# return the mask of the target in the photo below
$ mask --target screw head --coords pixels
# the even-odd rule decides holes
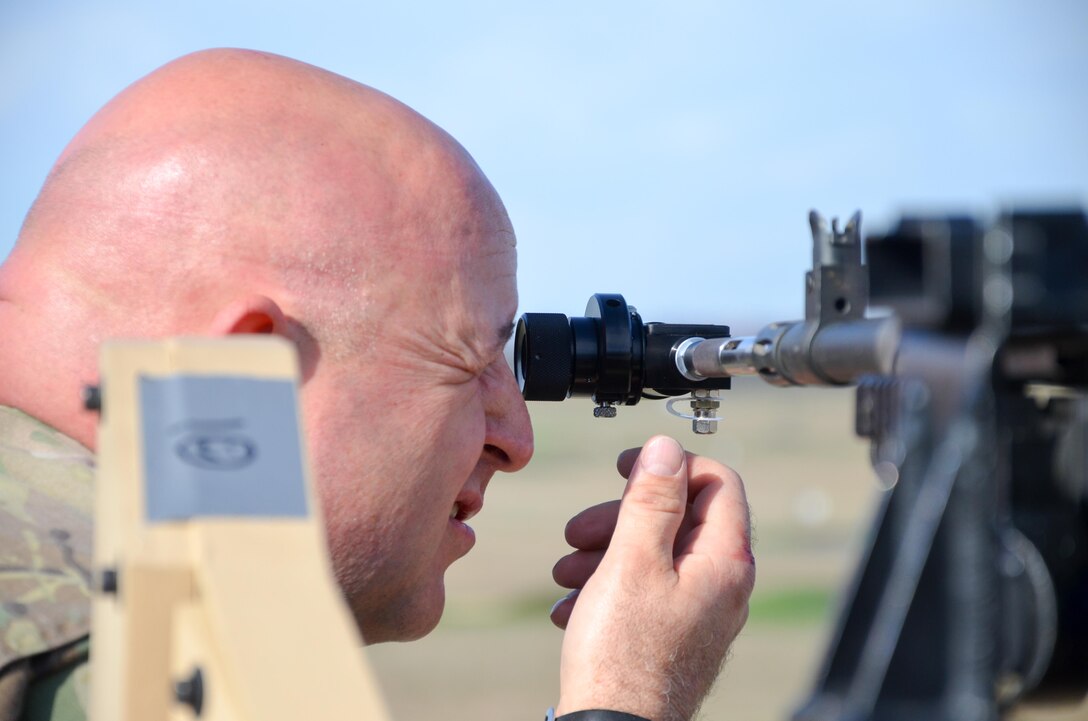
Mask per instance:
[[[694,433],[702,435],[716,434],[719,419],[715,418],[697,418],[692,420],[692,428]]]
[[[174,682],[174,696],[179,703],[190,706],[196,716],[200,716],[202,711],[204,694],[202,671],[198,666],[189,678]]]
[[[119,586],[119,579],[117,570],[114,568],[105,568],[100,571],[98,579],[98,587],[101,592],[105,594],[117,594]]]
[[[100,386],[94,385],[87,385],[82,389],[81,396],[84,408],[89,411],[100,412],[102,407],[102,403],[101,390]]]

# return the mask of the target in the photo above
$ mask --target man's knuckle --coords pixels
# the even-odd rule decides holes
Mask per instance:
[[[631,489],[628,495],[629,502],[635,506],[663,513],[683,515],[687,506],[686,499],[678,496],[673,487],[664,483],[647,482],[639,484]]]

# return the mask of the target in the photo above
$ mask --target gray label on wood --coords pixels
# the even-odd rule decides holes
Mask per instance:
[[[204,516],[301,517],[307,514],[295,386],[291,381],[228,376],[179,375],[165,378],[140,377],[139,386],[143,436],[147,515],[149,521],[178,520]]]

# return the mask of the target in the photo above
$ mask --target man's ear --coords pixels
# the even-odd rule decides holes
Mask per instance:
[[[208,329],[208,333],[213,336],[223,336],[235,334],[275,334],[288,338],[288,323],[285,315],[276,302],[267,296],[253,294],[235,299],[218,311]]]
[[[317,342],[306,328],[296,320],[289,320],[278,304],[266,295],[250,294],[233,300],[218,311],[206,331],[211,336],[219,337],[237,334],[275,334],[294,343],[298,351],[302,381],[307,381],[315,372],[320,353]]]

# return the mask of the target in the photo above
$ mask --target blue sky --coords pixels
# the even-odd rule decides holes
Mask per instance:
[[[505,199],[519,237],[522,309],[579,314],[593,291],[622,292],[650,319],[744,324],[796,318],[802,314],[802,276],[810,258],[806,213],[811,207],[842,217],[862,208],[868,229],[887,223],[905,209],[992,211],[1007,201],[1088,204],[1088,4],[1074,0],[1031,3],[991,0],[894,2],[754,3],[706,2],[366,2],[207,0],[167,3],[126,0],[10,0],[0,5],[0,257],[8,252],[24,215],[56,155],[92,113],[125,85],[180,54],[211,46],[251,47],[292,56],[371,84],[406,102],[450,131],[474,155]]]

